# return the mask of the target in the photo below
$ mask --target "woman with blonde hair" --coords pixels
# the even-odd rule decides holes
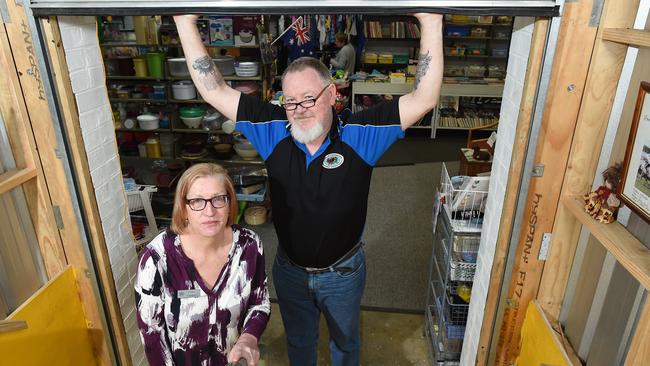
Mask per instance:
[[[246,358],[248,365],[255,365],[259,359],[258,341],[268,322],[270,310],[262,244],[257,234],[234,223],[238,206],[233,184],[224,168],[215,164],[195,164],[185,171],[179,180],[174,201],[171,229],[161,233],[146,246],[141,254],[135,286],[138,323],[147,358],[151,365],[223,365]]]

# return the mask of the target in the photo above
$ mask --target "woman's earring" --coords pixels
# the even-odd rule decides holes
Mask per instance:
[[[189,225],[189,220],[187,217],[184,222],[186,227],[187,226]]]

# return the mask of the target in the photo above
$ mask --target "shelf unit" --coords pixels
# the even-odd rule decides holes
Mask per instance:
[[[204,162],[215,162],[229,169],[250,168],[256,170],[263,169],[264,165],[262,158],[248,159],[242,158],[233,151],[229,156],[217,155],[212,148],[212,143],[223,142],[235,143],[233,136],[226,133],[218,126],[190,128],[183,123],[179,116],[181,107],[195,105],[210,108],[198,93],[196,99],[186,100],[174,99],[172,83],[183,80],[191,80],[190,76],[173,76],[168,69],[167,59],[172,58],[183,57],[181,44],[147,44],[131,41],[109,41],[100,43],[103,59],[118,57],[123,59],[114,61],[114,68],[107,68],[106,81],[109,97],[114,113],[125,110],[129,119],[136,120],[136,116],[146,111],[162,115],[169,123],[158,129],[126,128],[120,124],[116,124],[115,133],[120,144],[120,159],[124,169],[148,184],[159,187],[157,192],[152,194],[150,199],[154,214],[149,211],[144,215],[141,210],[131,213],[133,220],[151,223],[152,216],[159,223],[169,224],[173,195],[174,181],[184,169],[195,163]],[[162,60],[162,76],[136,76],[130,66],[130,61],[123,58],[142,56],[151,51],[164,53]],[[262,60],[259,45],[224,45],[204,44],[212,56],[226,51],[238,60],[240,55],[244,59]],[[135,147],[151,136],[160,137],[161,157],[142,157]],[[254,82],[260,86],[258,93],[262,97],[267,87],[264,65],[260,65],[259,76],[247,77],[232,75],[222,77],[227,81],[232,83],[245,82]],[[201,155],[186,153],[182,143],[199,139],[204,146],[205,154]],[[263,203],[267,197],[265,188],[260,191],[252,194],[236,194],[240,201]],[[133,98],[129,92],[129,98],[124,98],[125,94],[116,92],[121,89],[141,91],[145,97]],[[165,24],[163,19],[163,26],[175,28],[168,18]],[[227,119],[222,116],[217,119],[217,125]],[[154,86],[158,88],[155,93],[151,90]],[[166,145],[161,142],[165,136]],[[161,91],[164,85],[164,96]],[[168,179],[171,175],[176,178]]]
[[[425,333],[434,364],[457,365],[460,359],[472,288],[482,228],[482,213],[487,195],[487,191],[455,189],[447,169],[443,163],[440,190],[436,193],[433,212],[433,239],[427,286],[425,313]]]
[[[352,83],[352,107],[353,111],[361,110],[363,107],[357,104],[357,96],[366,95],[390,95],[397,96],[407,94],[412,90],[413,84],[410,83],[366,82],[357,81]],[[504,88],[503,84],[443,84],[441,90],[441,96],[463,97],[464,96],[472,97],[495,98],[501,98],[503,93]],[[416,125],[410,128],[431,129],[431,138],[435,138],[438,129],[459,130],[466,130],[470,127],[457,127],[441,125],[440,108],[436,108],[430,120],[425,120],[423,125]],[[481,125],[487,125],[494,121],[488,120],[484,121],[479,121]]]

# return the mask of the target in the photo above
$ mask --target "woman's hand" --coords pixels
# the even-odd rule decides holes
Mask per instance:
[[[257,338],[252,335],[247,333],[242,333],[236,343],[231,350],[228,355],[228,362],[236,362],[242,357],[246,359],[249,366],[254,366],[258,363],[260,355],[258,345]]]

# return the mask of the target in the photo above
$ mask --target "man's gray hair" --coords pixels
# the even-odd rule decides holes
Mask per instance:
[[[306,70],[307,69],[312,69],[317,72],[317,73],[323,82],[323,86],[331,84],[331,75],[329,69],[318,59],[311,57],[300,57],[289,64],[285,70],[282,76],[282,84],[287,74]]]

